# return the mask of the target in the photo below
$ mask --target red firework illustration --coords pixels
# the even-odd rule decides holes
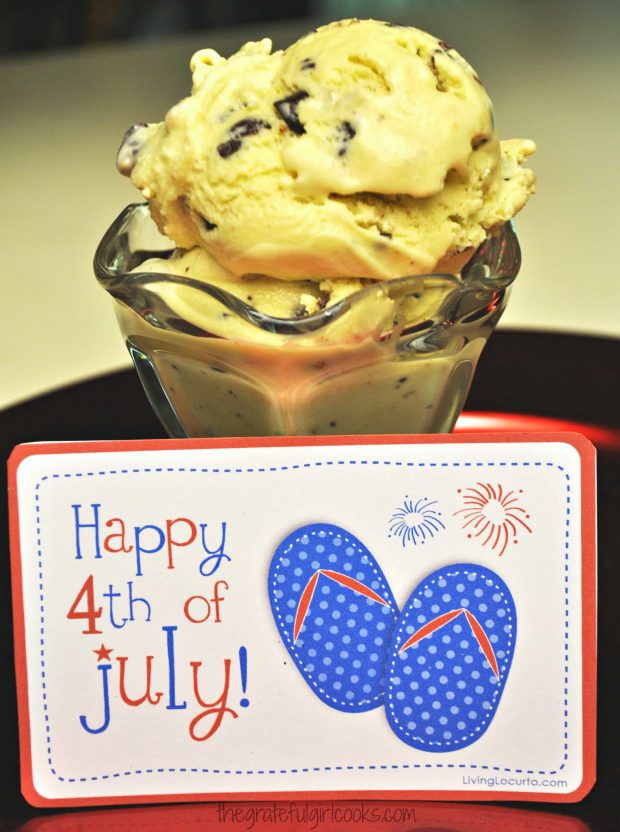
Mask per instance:
[[[464,507],[453,515],[462,515],[463,529],[469,528],[468,538],[483,538],[481,542],[483,546],[490,545],[493,550],[499,550],[500,558],[504,553],[509,543],[518,544],[517,534],[524,530],[531,534],[532,530],[525,521],[531,517],[523,507],[519,505],[519,495],[523,493],[522,489],[505,491],[501,484],[483,483],[479,482],[474,486],[457,491],[463,495]]]

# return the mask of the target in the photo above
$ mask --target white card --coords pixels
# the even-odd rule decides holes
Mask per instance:
[[[595,590],[593,448],[577,434],[497,436],[218,440],[20,446],[12,457],[12,550],[24,795],[37,806],[175,800],[342,796],[572,800],[583,798],[594,782]]]

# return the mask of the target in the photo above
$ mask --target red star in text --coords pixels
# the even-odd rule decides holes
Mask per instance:
[[[112,648],[106,648],[102,642],[101,647],[93,651],[97,656],[97,661],[99,662],[105,660],[111,660],[111,656]]]

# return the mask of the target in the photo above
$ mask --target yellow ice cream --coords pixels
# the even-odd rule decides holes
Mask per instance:
[[[201,251],[191,255],[194,276],[236,281],[259,274],[282,280],[327,280],[323,287],[311,288],[309,294],[331,303],[335,279],[354,279],[346,293],[361,287],[359,279],[383,279],[438,270],[454,271],[483,240],[488,229],[507,220],[523,207],[535,184],[532,173],[520,165],[535,149],[532,141],[497,141],[491,103],[473,69],[453,48],[420,30],[372,21],[346,20],[317,29],[284,51],[271,52],[271,40],[249,43],[227,60],[207,48],[192,57],[193,93],[170,110],[163,123],[133,128],[119,152],[119,167],[141,189],[162,232],[181,249]]]
[[[272,52],[269,39],[247,44],[227,61],[209,48],[193,55],[193,93],[170,110],[163,123],[132,127],[119,150],[118,167],[141,190],[160,231],[172,241],[166,257],[143,259],[150,246],[136,246],[122,294],[115,283],[119,259],[112,256],[113,292],[122,329],[140,375],[167,429],[174,435],[204,436],[294,434],[424,433],[450,431],[464,402],[480,351],[504,309],[507,285],[519,269],[518,248],[506,223],[521,209],[534,189],[534,176],[522,163],[535,149],[527,140],[498,141],[491,104],[475,72],[453,48],[420,30],[373,21],[346,20],[317,29],[284,51]],[[131,247],[131,235],[121,231],[121,250]],[[466,275],[460,270],[484,240]],[[501,260],[501,278],[494,286],[495,267]],[[138,225],[145,209],[133,208]]]

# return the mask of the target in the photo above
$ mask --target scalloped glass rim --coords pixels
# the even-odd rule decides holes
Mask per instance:
[[[160,233],[150,215],[147,203],[135,203],[127,206],[114,221],[102,238],[94,256],[94,272],[100,284],[111,296],[127,305],[144,318],[146,307],[159,328],[176,330],[169,322],[173,314],[158,295],[146,288],[160,282],[173,283],[209,295],[248,322],[264,330],[283,335],[305,334],[319,329],[341,316],[358,302],[379,290],[394,300],[414,291],[452,283],[453,288],[432,321],[420,322],[415,329],[431,328],[441,322],[448,323],[471,320],[489,311],[489,304],[507,289],[517,276],[521,263],[520,247],[512,222],[490,229],[484,242],[477,250],[458,277],[451,274],[437,273],[401,277],[375,283],[306,318],[278,318],[267,315],[225,290],[200,280],[164,272],[136,272],[141,262],[153,257],[164,258],[175,250],[174,244]],[[130,227],[138,223],[147,224],[147,229],[153,238],[153,248],[131,252],[128,245]]]

